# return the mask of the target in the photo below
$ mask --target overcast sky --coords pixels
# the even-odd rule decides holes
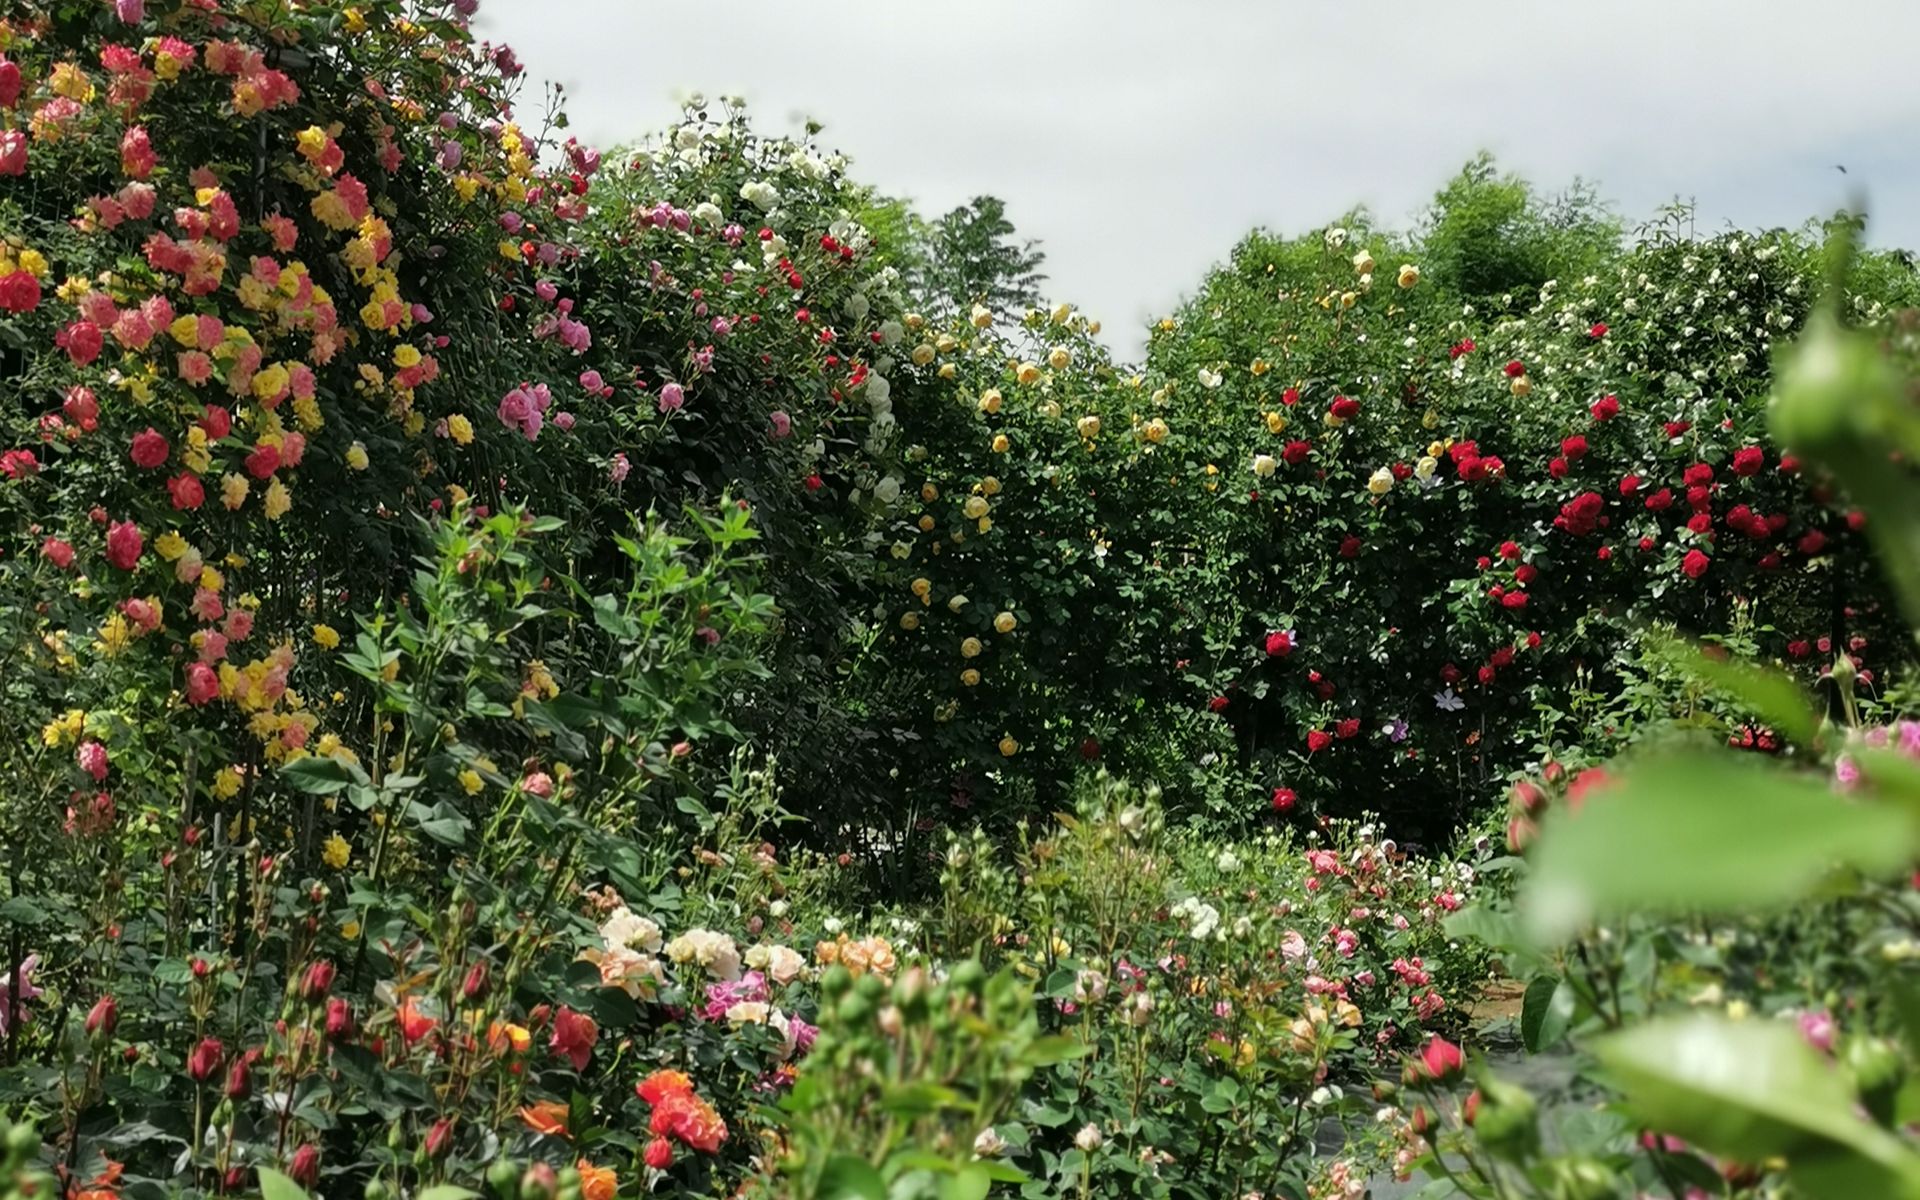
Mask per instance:
[[[806,116],[826,123],[825,143],[853,157],[853,174],[936,214],[984,191],[1005,198],[1012,221],[1047,250],[1048,293],[1105,320],[1118,348],[1136,350],[1142,323],[1169,310],[1251,226],[1306,230],[1359,203],[1402,225],[1480,148],[1549,189],[1587,177],[1632,221],[1677,196],[1696,201],[1702,224],[1795,225],[1865,189],[1877,243],[1920,247],[1920,0],[1611,0],[1344,0],[1334,3],[1281,0],[813,0],[680,0],[483,0],[479,33],[514,45],[536,79],[564,83],[576,136],[602,146],[635,139],[672,121],[686,91],[744,95],[767,130],[789,132]]]

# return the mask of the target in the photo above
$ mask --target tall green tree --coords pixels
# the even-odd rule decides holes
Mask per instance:
[[[1018,313],[1039,303],[1045,256],[1033,239],[1021,239],[1005,214],[1005,203],[995,196],[981,195],[943,215],[927,226],[924,250],[919,264],[921,291],[946,311],[978,303],[1000,315]]]

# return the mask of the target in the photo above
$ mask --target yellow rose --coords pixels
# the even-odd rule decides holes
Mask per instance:
[[[228,473],[222,477],[222,502],[227,509],[236,510],[242,506],[248,494],[249,488],[248,480],[244,476],[233,473]]]
[[[323,846],[322,858],[326,865],[335,870],[345,869],[350,859],[350,846],[342,836],[336,832],[328,837]]]
[[[1260,454],[1253,459],[1252,468],[1256,476],[1263,478],[1272,476],[1277,469],[1278,462],[1272,455]]]
[[[1165,422],[1158,418],[1154,418],[1145,425],[1143,431],[1147,441],[1158,444],[1164,441],[1170,432],[1169,428]]]
[[[1349,291],[1341,294],[1339,301],[1340,307],[1344,310],[1352,307],[1357,302],[1357,293]]]
[[[1096,415],[1089,414],[1080,418],[1076,423],[1076,429],[1083,438],[1091,440],[1099,434],[1101,427],[1101,419]]]
[[[911,592],[918,597],[925,598],[931,591],[931,581],[923,576],[913,580],[910,586]]]
[[[291,509],[291,491],[276,477],[270,484],[263,502],[264,511],[270,520],[276,520]]]
[[[455,414],[447,419],[447,426],[449,435],[456,443],[464,446],[470,444],[474,438],[474,430],[471,422],[464,414]]]
[[[364,444],[356,440],[348,449],[345,458],[350,470],[361,471],[367,469],[369,462],[369,457]]]
[[[922,343],[915,346],[911,353],[911,359],[917,365],[923,366],[931,363],[936,355],[936,351],[933,345],[926,343]]]
[[[1010,447],[1010,441],[1006,434],[996,434],[991,443],[991,448],[994,453],[1005,453],[1009,451]]]
[[[1249,369],[1252,374],[1257,377],[1264,376],[1270,368],[1268,363],[1263,359],[1257,358],[1250,364]]]
[[[1283,414],[1278,411],[1267,411],[1265,415],[1265,423],[1270,433],[1277,435],[1285,431],[1288,425],[1287,420]]]
[[[935,349],[942,354],[949,354],[955,351],[959,345],[958,341],[950,334],[942,333],[935,340]]]
[[[970,321],[974,328],[984,330],[993,324],[993,314],[982,305],[976,304],[971,308]]]
[[[936,524],[934,518],[930,515],[922,515],[917,523],[919,528],[924,532],[931,532],[934,528]]]
[[[995,476],[986,476],[981,480],[980,489],[984,495],[991,496],[998,494],[1002,486],[1000,481]]]
[[[1531,392],[1531,382],[1524,374],[1511,380],[1510,393],[1516,397],[1525,397]]]
[[[337,648],[341,641],[341,636],[337,631],[327,624],[322,623],[314,625],[311,632],[314,642],[325,649],[331,650]]]
[[[983,496],[969,496],[963,504],[963,515],[969,519],[977,519],[987,514],[989,510],[989,503]]]
[[[1035,364],[1030,362],[1021,362],[1016,369],[1016,381],[1023,385],[1028,385],[1037,381],[1041,374],[1040,368]]]
[[[980,411],[990,414],[996,414],[1000,412],[1003,405],[1003,395],[998,389],[990,388],[980,396],[978,403]]]
[[[1056,370],[1065,370],[1071,362],[1070,352],[1064,347],[1054,347],[1048,355],[1048,365]]]
[[[1016,627],[1017,621],[1014,615],[1009,611],[1002,611],[995,616],[993,624],[996,631],[1002,634],[1010,633]]]
[[[961,672],[960,679],[964,686],[970,687],[977,686],[981,680],[981,674],[977,669],[967,668]]]
[[[1403,289],[1410,289],[1418,283],[1420,278],[1420,270],[1412,264],[1404,264],[1399,267],[1396,278],[1397,285]]]
[[[1369,492],[1376,496],[1384,495],[1393,488],[1395,481],[1394,475],[1390,469],[1383,467],[1374,472],[1369,479],[1368,486]]]
[[[960,651],[963,657],[970,659],[978,656],[982,651],[983,647],[978,638],[970,636],[962,641]]]
[[[902,614],[899,620],[900,627],[904,630],[910,631],[917,630],[920,624],[920,614],[909,611]]]
[[[1352,264],[1357,275],[1364,275],[1371,274],[1375,268],[1375,260],[1368,250],[1362,249],[1353,256]]]
[[[1069,320],[1072,313],[1071,305],[1064,303],[1059,303],[1051,310],[1050,319],[1054,325],[1065,325]]]
[[[957,378],[957,366],[951,362],[944,362],[938,367],[937,372],[938,377],[945,380],[949,380]]]
[[[1002,738],[998,744],[999,752],[1005,757],[1011,757],[1017,754],[1020,748],[1020,743],[1009,735]]]

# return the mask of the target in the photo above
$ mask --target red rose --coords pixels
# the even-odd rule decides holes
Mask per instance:
[[[1357,416],[1360,410],[1360,405],[1357,400],[1343,396],[1336,396],[1331,403],[1329,411],[1336,418],[1342,420],[1349,420]]]
[[[1608,546],[1601,546],[1597,552],[1598,559],[1603,562],[1611,560],[1612,555],[1612,549]]]
[[[1211,712],[1218,713],[1222,712],[1229,706],[1230,702],[1228,698],[1224,695],[1216,695],[1209,700],[1208,705]]]
[[[113,565],[123,570],[132,570],[137,565],[144,548],[143,538],[138,526],[131,522],[123,521],[112,524],[109,529],[106,540],[108,561]]]
[[[1666,435],[1669,439],[1674,439],[1683,435],[1691,429],[1692,425],[1691,421],[1671,421],[1662,426]]]
[[[1479,683],[1484,686],[1490,685],[1497,679],[1497,669],[1490,664],[1481,666],[1477,669],[1476,676]]]
[[[1783,474],[1796,474],[1801,466],[1799,461],[1794,455],[1782,455],[1777,468]]]
[[[1308,748],[1310,753],[1316,753],[1328,747],[1333,741],[1332,735],[1322,730],[1314,729],[1307,732],[1306,739]]]
[[[1644,552],[1652,550],[1656,544],[1654,539],[1649,536],[1644,536],[1639,539],[1638,545],[1640,550]]]
[[[1707,486],[1696,485],[1687,489],[1686,498],[1688,505],[1696,512],[1707,511],[1711,506],[1711,491]]]
[[[211,667],[204,663],[195,662],[188,665],[185,674],[185,687],[186,697],[189,703],[197,707],[208,703],[219,694],[220,687],[217,675]]]
[[[1538,569],[1531,564],[1523,564],[1516,568],[1514,573],[1516,582],[1523,585],[1531,584],[1538,575]]]
[[[1570,470],[1570,465],[1567,459],[1563,457],[1555,457],[1550,462],[1548,468],[1550,476],[1556,480],[1565,478]]]
[[[17,270],[0,277],[0,311],[15,313],[30,312],[37,308],[41,299],[41,289],[38,279],[29,271]]]
[[[1588,491],[1563,505],[1555,521],[1555,525],[1574,536],[1584,536],[1592,533],[1598,526],[1604,510],[1604,499],[1596,492]]]
[[[1750,446],[1737,450],[1732,459],[1731,468],[1735,474],[1744,477],[1750,477],[1759,473],[1763,468],[1765,455],[1762,447]]]
[[[655,1170],[665,1170],[672,1165],[674,1154],[672,1143],[665,1137],[655,1136],[647,1144],[642,1155],[647,1166]]]
[[[218,1073],[224,1061],[224,1047],[218,1039],[209,1036],[202,1039],[189,1054],[186,1065],[189,1076],[196,1082],[204,1083]]]
[[[1507,378],[1517,378],[1525,374],[1526,368],[1520,360],[1509,360],[1502,369]]]
[[[1672,505],[1674,497],[1671,489],[1663,487],[1648,496],[1644,503],[1644,507],[1651,511],[1664,511]]]
[[[1440,678],[1443,682],[1450,685],[1459,682],[1462,676],[1460,668],[1451,662],[1441,668]]]
[[[1349,559],[1356,558],[1361,551],[1363,543],[1358,536],[1350,534],[1342,539],[1339,549],[1340,556]]]
[[[1618,415],[1620,411],[1620,405],[1616,397],[1612,395],[1605,395],[1590,407],[1590,412],[1595,421],[1607,421]]]
[[[1403,462],[1396,462],[1391,465],[1390,470],[1396,480],[1403,482],[1412,476],[1412,468]]]
[[[218,441],[229,435],[232,423],[230,412],[224,407],[210,404],[205,406],[198,424],[204,430],[209,441]]]
[[[1421,1052],[1421,1061],[1426,1077],[1438,1081],[1450,1080],[1464,1071],[1464,1056],[1459,1047],[1435,1035]]]
[[[177,510],[192,510],[201,506],[205,498],[204,488],[199,478],[191,473],[184,472],[167,480],[167,486],[173,507]]]
[[[555,1011],[549,1045],[555,1053],[568,1059],[576,1071],[585,1071],[599,1032],[597,1024],[594,1020],[563,1005]]]
[[[71,544],[57,537],[48,537],[41,545],[41,554],[59,568],[64,569],[70,566],[74,558],[74,549]]]
[[[1542,638],[1539,632],[1535,631],[1530,631],[1527,636],[1526,641],[1529,649],[1538,649],[1542,643]]]
[[[1825,548],[1828,539],[1824,533],[1817,529],[1811,529],[1801,536],[1796,545],[1798,550],[1803,554],[1809,556],[1816,556]]]
[[[290,1161],[288,1171],[289,1177],[303,1188],[312,1189],[317,1182],[320,1159],[320,1151],[314,1144],[306,1143],[297,1148]]]
[[[1290,465],[1297,465],[1305,461],[1311,451],[1311,443],[1303,440],[1288,441],[1282,452],[1282,459]]]
[[[1864,529],[1867,522],[1866,514],[1861,510],[1850,510],[1845,515],[1845,521],[1850,531],[1859,532]]]
[[[1605,337],[1608,332],[1608,326],[1604,323],[1596,322],[1590,327],[1589,332],[1590,337],[1597,339]]]
[[[259,443],[252,452],[246,456],[245,463],[247,471],[257,479],[266,479],[277,471],[281,464],[281,456],[278,448],[268,443]]]
[[[99,355],[103,346],[103,331],[91,321],[81,320],[70,324],[57,335],[55,345],[66,350],[72,362],[78,366],[86,366],[93,362]]]
[[[1576,460],[1588,453],[1588,445],[1585,436],[1576,434],[1563,439],[1561,446],[1561,454],[1569,460]]]
[[[1290,406],[1296,405],[1300,397],[1298,389],[1290,387],[1283,391],[1282,398],[1283,405]]]
[[[1265,649],[1268,657],[1284,657],[1290,654],[1292,647],[1291,635],[1285,631],[1275,631],[1268,634],[1265,643]]]
[[[1476,347],[1472,339],[1464,339],[1449,348],[1449,359],[1457,359],[1474,351]]]
[[[1342,739],[1351,739],[1359,734],[1360,726],[1359,718],[1350,717],[1340,720],[1336,727],[1337,736]]]
[[[1516,590],[1505,593],[1500,599],[1502,606],[1507,609],[1516,611],[1525,608],[1528,602],[1528,596],[1525,592]]]
[[[1505,646],[1497,649],[1491,654],[1489,660],[1494,667],[1505,668],[1513,663],[1516,651],[1510,646]]]
[[[1707,463],[1696,463],[1687,467],[1683,474],[1683,484],[1688,487],[1703,486],[1711,483],[1714,477],[1714,469]]]
[[[1777,550],[1763,555],[1756,565],[1762,571],[1772,571],[1780,569],[1783,563],[1782,555]]]
[[[1712,527],[1712,519],[1710,514],[1705,512],[1699,512],[1692,515],[1687,522],[1687,528],[1694,533],[1703,535],[1710,532]]]
[[[1484,555],[1476,558],[1476,565],[1479,570],[1484,571],[1490,568],[1492,564],[1492,559]]]
[[[1638,490],[1642,482],[1641,477],[1630,474],[1623,477],[1618,486],[1619,494],[1624,498],[1632,495]]]
[[[1086,737],[1081,744],[1080,751],[1083,760],[1091,761],[1098,758],[1101,752],[1100,743],[1093,737]]]
[[[1271,800],[1271,806],[1276,812],[1285,813],[1292,810],[1297,802],[1297,794],[1290,788],[1281,786],[1273,789]]]
[[[1514,542],[1509,540],[1502,542],[1498,549],[1499,556],[1504,560],[1511,561],[1519,558],[1522,552],[1520,547]]]
[[[1684,574],[1693,579],[1698,579],[1705,575],[1710,565],[1711,560],[1706,554],[1697,549],[1689,550],[1682,562],[1681,567]]]
[[[1790,657],[1796,659],[1803,659],[1809,656],[1811,652],[1811,644],[1805,640],[1796,640],[1788,643],[1787,652]]]

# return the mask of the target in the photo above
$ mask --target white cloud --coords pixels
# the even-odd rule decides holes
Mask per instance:
[[[1798,224],[1865,190],[1875,214],[1875,242],[1920,245],[1920,166],[1908,151],[1920,112],[1909,56],[1920,39],[1920,7],[1907,0],[1857,0],[1811,13],[1793,0],[1646,0],[1580,5],[1519,0],[1350,0],[1334,7],[1261,0],[976,0],[968,4],[854,0],[802,5],[779,0],[668,4],[638,0],[488,0],[477,23],[482,35],[514,44],[535,78],[564,82],[576,135],[600,145],[634,139],[674,118],[677,91],[739,92],[776,128],[810,115],[827,123],[826,141],[853,156],[858,175],[935,213],[984,191],[1005,197],[1013,221],[1048,250],[1049,290],[1104,318],[1128,351],[1145,319],[1169,309],[1251,225],[1301,230],[1362,202],[1390,220],[1407,220],[1458,166],[1483,147],[1545,187],[1589,177],[1633,219],[1677,195],[1697,201],[1702,224]]]

